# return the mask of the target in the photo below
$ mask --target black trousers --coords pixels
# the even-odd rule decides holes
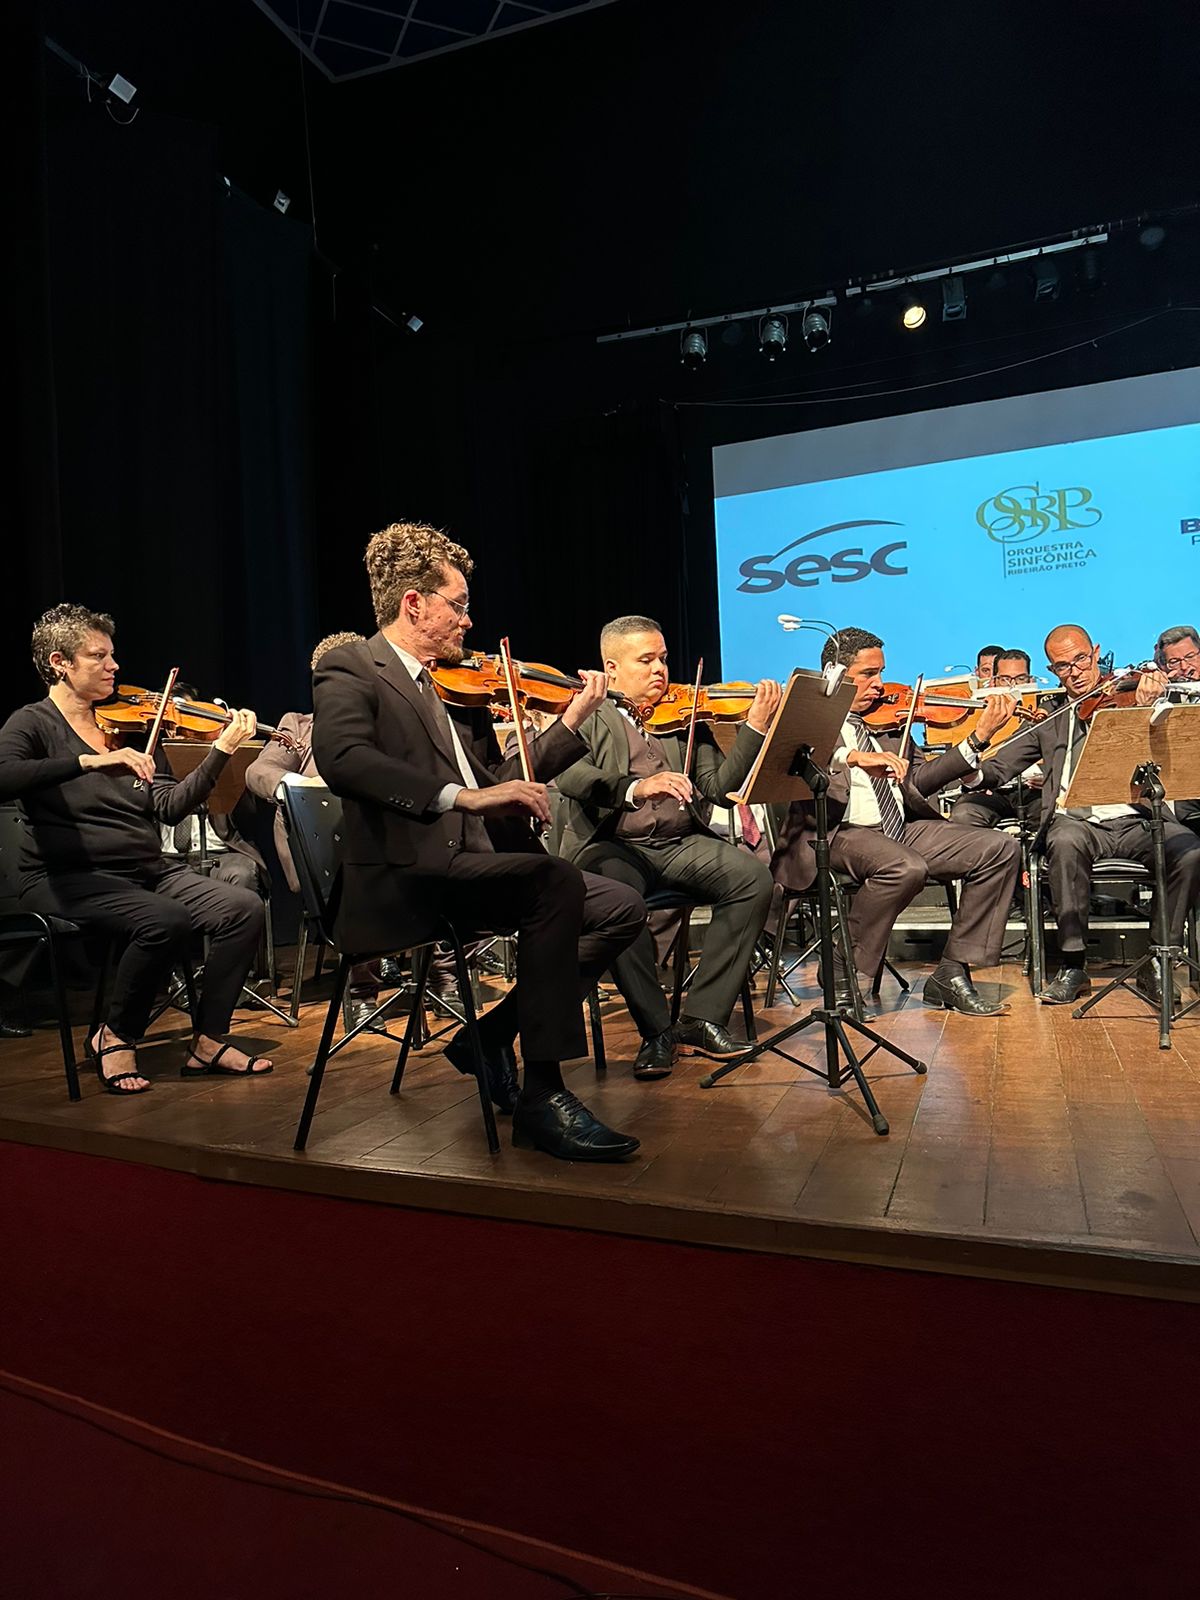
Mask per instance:
[[[20,903],[38,912],[67,918],[86,928],[96,928],[127,940],[115,972],[107,1012],[107,1024],[119,1037],[133,1041],[144,1035],[159,985],[170,968],[187,957],[190,944],[202,933],[210,938],[198,1009],[197,1032],[218,1039],[228,1032],[234,1008],[259,943],[264,920],[263,902],[255,892],[205,878],[182,863],[165,858],[136,867],[50,874],[24,887]]]
[[[1115,858],[1131,859],[1152,867],[1152,842],[1147,821],[1139,816],[1087,820],[1062,813],[1051,819],[1046,838],[1046,872],[1058,924],[1059,953],[1080,954],[1086,949],[1092,864],[1096,861]],[[1181,943],[1188,909],[1200,898],[1200,836],[1173,820],[1164,818],[1164,845],[1166,860],[1167,913],[1171,943]]]
[[[954,802],[949,819],[961,825],[990,828],[1005,820],[1016,820],[1018,815],[1012,795],[1007,792],[990,792],[977,794],[965,792]]]
[[[927,877],[940,881],[962,879],[962,890],[958,909],[944,950],[947,957],[970,965],[991,966],[999,959],[1007,913],[1020,864],[1020,844],[1009,835],[941,820],[923,819],[907,822],[903,843],[887,838],[879,828],[841,826],[830,842],[830,866],[851,875],[862,887],[854,894],[847,920],[859,973],[872,978],[882,962],[896,916],[924,887]]]
[[[589,845],[578,858],[587,871],[630,886],[641,895],[659,888],[675,889],[712,908],[712,920],[705,938],[703,953],[687,997],[686,1015],[724,1025],[728,1022],[771,903],[773,885],[769,869],[750,852],[706,834],[697,833],[656,844],[611,839]],[[670,1026],[670,1015],[657,970],[653,937],[648,928],[613,962],[613,975],[643,1038],[654,1038]]]
[[[462,852],[453,859],[446,874],[430,879],[390,865],[343,865],[337,926],[349,948],[352,934],[368,935],[357,948],[386,948],[395,936],[395,948],[404,948],[415,930],[412,903],[433,904],[451,921],[464,944],[488,932],[517,932],[517,983],[481,1022],[485,1043],[510,1043],[519,1032],[525,1062],[574,1060],[588,1053],[580,1000],[597,978],[645,928],[646,910],[640,896],[620,884],[608,883],[544,852]]]

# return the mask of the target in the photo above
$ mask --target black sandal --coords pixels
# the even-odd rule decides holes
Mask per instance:
[[[135,1045],[123,1043],[108,1045],[97,1050],[89,1035],[84,1053],[93,1061],[97,1075],[105,1091],[123,1097],[128,1097],[148,1091],[152,1086],[149,1082],[144,1082],[140,1088],[123,1089],[118,1086],[128,1081],[144,1077],[143,1073],[136,1069],[110,1077],[106,1076],[101,1063],[104,1056],[123,1051],[132,1051],[136,1054]]]
[[[273,1071],[273,1063],[260,1073],[253,1071],[255,1064],[263,1058],[256,1055],[249,1058],[247,1064],[243,1069],[219,1066],[222,1056],[230,1049],[235,1047],[228,1043],[221,1047],[211,1061],[203,1062],[193,1051],[189,1051],[187,1061],[180,1071],[181,1077],[192,1078],[208,1075],[242,1077],[240,1076],[262,1077]],[[199,1064],[191,1066],[192,1061]]]

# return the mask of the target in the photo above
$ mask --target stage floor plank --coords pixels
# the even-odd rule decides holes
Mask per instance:
[[[1200,1014],[1176,1027],[1171,1051],[1159,1051],[1154,1016],[1132,995],[1118,991],[1087,1019],[1035,1004],[1017,967],[1003,968],[1002,987],[1013,1009],[1002,1019],[971,1019],[926,1009],[918,998],[924,969],[909,966],[910,994],[885,981],[879,1031],[930,1065],[924,1078],[882,1053],[866,1069],[892,1132],[877,1138],[852,1087],[840,1093],[778,1056],[768,1056],[706,1092],[697,1084],[705,1065],[688,1060],[663,1082],[639,1085],[630,1073],[637,1038],[615,996],[604,1005],[609,1072],[598,1080],[589,1061],[568,1068],[568,1082],[605,1120],[640,1137],[641,1154],[623,1167],[575,1167],[509,1146],[495,1159],[487,1154],[474,1089],[432,1046],[413,1058],[400,1097],[386,1093],[397,1045],[368,1035],[334,1058],[305,1155],[294,1154],[291,1144],[324,1006],[308,1005],[301,1028],[291,1032],[264,1011],[239,1012],[237,1037],[276,1059],[276,1072],[259,1082],[178,1079],[186,1028],[171,1012],[141,1054],[155,1091],[129,1100],[101,1094],[94,1077],[85,1077],[83,1104],[67,1101],[54,1030],[0,1045],[0,1137],[161,1165],[210,1177],[377,1201],[705,1244],[1200,1299]],[[787,1001],[758,1018],[761,1032],[797,1017]],[[819,1039],[814,1029],[788,1047],[811,1062],[819,1059]],[[805,1008],[818,998],[810,986],[797,992]]]

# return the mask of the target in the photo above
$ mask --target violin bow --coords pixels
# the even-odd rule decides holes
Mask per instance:
[[[690,773],[694,752],[696,727],[704,664],[702,656],[698,662],[694,687],[693,703],[689,721],[687,742],[683,766],[683,775],[690,778]],[[685,809],[685,802],[679,801],[679,810]]]
[[[904,725],[899,748],[899,755],[902,759],[906,759],[911,735],[911,731],[925,676],[921,674],[916,677],[909,712]]]
[[[170,671],[160,698],[158,708],[147,739],[145,753],[151,757],[155,755],[157,743],[160,735],[166,709],[169,703],[179,672],[179,667],[173,667]],[[135,778],[134,785],[136,790],[145,786],[140,778]]]
[[[522,775],[526,782],[534,782],[527,738],[521,715],[521,710],[516,685],[516,676],[508,638],[504,636],[499,642],[501,669],[509,695]]]

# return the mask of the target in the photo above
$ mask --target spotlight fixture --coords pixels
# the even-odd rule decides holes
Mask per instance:
[[[291,200],[289,196],[280,189],[276,194],[273,203],[274,208],[281,214],[285,214],[291,205]]]
[[[966,303],[965,284],[962,276],[951,276],[942,280],[942,322],[964,320],[967,314]]]
[[[902,323],[905,329],[912,331],[917,329],[924,325],[927,314],[924,306],[916,295],[912,291],[907,291],[901,295],[902,317]]]
[[[823,348],[831,341],[831,311],[827,309],[819,309],[812,307],[805,315],[801,326],[806,347],[811,353]]]
[[[772,362],[785,353],[788,345],[788,319],[781,314],[769,313],[760,320],[758,330],[760,351],[768,361]]]
[[[1055,261],[1044,256],[1039,256],[1033,261],[1034,291],[1035,301],[1050,301],[1058,299],[1060,290],[1060,276],[1058,266]]]
[[[1151,251],[1158,249],[1164,241],[1166,236],[1166,231],[1164,227],[1158,224],[1150,224],[1141,229],[1138,235],[1139,242],[1146,250]]]
[[[685,328],[681,336],[680,359],[681,363],[690,370],[697,371],[705,365],[708,352],[707,334],[701,329]]]
[[[1101,288],[1103,283],[1103,276],[1100,255],[1095,249],[1087,249],[1080,253],[1078,260],[1079,282],[1082,289],[1087,292],[1094,292]]]

